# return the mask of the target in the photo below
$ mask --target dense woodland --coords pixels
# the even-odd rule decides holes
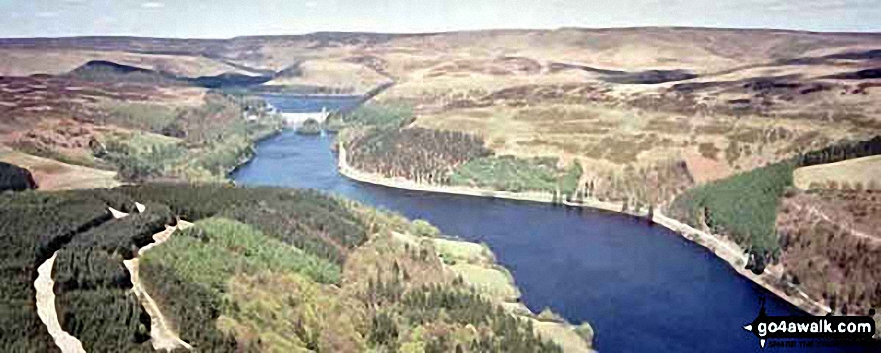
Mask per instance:
[[[54,345],[36,314],[33,281],[36,277],[36,268],[58,250],[53,276],[56,280],[57,308],[62,326],[81,340],[88,351],[132,351],[142,349],[150,323],[140,305],[130,292],[131,284],[127,270],[123,267],[122,260],[133,257],[139,247],[150,243],[151,236],[173,222],[171,210],[165,204],[150,202],[146,195],[158,200],[189,201],[170,204],[183,214],[206,217],[227,209],[234,214],[236,202],[243,207],[257,206],[258,200],[273,200],[266,191],[211,187],[186,192],[187,187],[156,186],[143,190],[138,186],[124,189],[12,194],[0,196],[0,214],[3,246],[3,272],[11,275],[2,278],[2,293],[8,300],[3,302],[2,345],[14,352],[55,351]],[[291,203],[284,210],[303,222],[292,222],[293,218],[280,220],[275,214],[276,224],[271,224],[269,214],[259,222],[279,232],[278,237],[294,242],[298,239],[325,237],[329,233],[338,235],[338,243],[320,248],[325,256],[340,261],[347,248],[353,246],[366,237],[362,228],[352,216],[335,217],[340,208],[339,201],[312,192],[277,191],[274,201]],[[130,194],[147,205],[147,212],[113,220],[107,206],[132,212],[134,202]],[[208,198],[198,198],[193,195],[203,195]],[[313,220],[306,215],[316,215]]]
[[[91,145],[95,159],[116,168],[123,179],[130,181],[142,181],[163,178],[173,178],[194,181],[222,181],[230,170],[253,153],[252,143],[280,129],[281,119],[267,113],[265,107],[246,97],[209,93],[201,106],[174,109],[164,106],[147,103],[119,103],[109,104],[103,109],[105,116],[97,122],[139,130],[128,135],[104,137],[103,141]],[[244,113],[257,117],[255,121],[247,121],[241,117]],[[155,134],[165,135],[172,138],[164,138]]]
[[[509,191],[543,191],[573,196],[583,171],[577,161],[563,168],[555,158],[519,158],[512,156],[493,156],[481,137],[459,131],[446,131],[407,126],[415,119],[412,110],[401,106],[367,105],[342,115],[341,119],[348,128],[342,136],[346,147],[348,163],[357,169],[381,174],[387,177],[401,177],[423,183],[433,184],[474,186]]]
[[[56,304],[61,325],[69,333],[80,339],[87,351],[118,351],[149,350],[149,345],[143,345],[149,338],[149,319],[134,294],[130,292],[132,285],[129,274],[122,261],[136,256],[138,248],[152,242],[152,235],[164,229],[165,225],[174,223],[169,209],[162,204],[147,203],[145,213],[134,213],[122,219],[115,219],[77,235],[59,251],[53,270],[53,276],[55,280]]]
[[[449,182],[448,174],[460,164],[470,160],[488,155],[490,151],[485,148],[482,139],[473,135],[454,131],[443,131],[419,128],[387,129],[375,128],[350,141],[347,148],[349,163],[356,168],[363,170],[382,174],[388,177],[403,177],[421,182],[436,184],[444,184]]]
[[[112,217],[107,210],[108,206],[126,209],[118,196],[102,191],[88,193],[84,192],[67,192],[45,193],[28,192],[0,195],[0,241],[5,245],[0,248],[0,269],[4,275],[0,277],[0,291],[4,300],[0,302],[0,344],[7,352],[51,352],[58,351],[36,313],[34,281],[37,276],[37,267],[51,257],[53,253],[69,242],[77,235],[110,221]]]
[[[754,268],[759,273],[763,271],[765,260],[776,261],[779,257],[779,244],[775,226],[779,199],[792,184],[792,175],[794,168],[794,163],[786,161],[760,168],[690,189],[676,198],[670,206],[670,215],[700,229],[706,226],[714,233],[727,235],[757,258],[759,262]]]
[[[190,186],[154,184],[134,187],[124,187],[119,190],[142,202],[149,201],[168,205],[174,213],[184,219],[193,221],[214,216],[221,216],[253,225],[267,235],[337,263],[342,263],[347,253],[366,239],[366,229],[362,221],[348,212],[344,201],[324,195],[316,191],[269,188],[234,188],[223,186]]]
[[[420,346],[425,352],[560,352],[560,347],[536,336],[529,320],[517,319],[463,284],[437,272],[441,261],[429,245],[400,246],[367,241],[369,233],[380,232],[388,242],[391,230],[403,232],[426,227],[353,203],[308,190],[214,186],[199,187],[155,184],[104,190],[86,190],[66,192],[28,192],[0,195],[0,212],[3,246],[3,273],[0,289],[6,299],[2,304],[2,344],[9,352],[58,351],[36,314],[34,284],[36,267],[57,251],[53,274],[56,284],[56,306],[62,327],[82,341],[86,351],[152,351],[149,340],[150,320],[131,290],[131,281],[122,261],[150,242],[149,237],[179,217],[196,222],[141,258],[140,276],[143,285],[171,320],[182,338],[202,351],[237,352],[308,349],[323,352],[375,350],[380,351],[410,351]],[[113,220],[106,207],[132,212],[128,217]],[[134,199],[146,204],[147,211],[141,214],[134,210]],[[363,272],[362,266],[376,267],[376,276]]]
[[[372,319],[375,328],[369,337],[372,342],[389,348],[394,351],[399,349],[397,339],[400,333],[395,319],[402,320],[408,325],[416,326],[429,325],[471,325],[482,328],[467,344],[443,335],[432,337],[424,344],[424,352],[431,352],[563,352],[560,347],[535,335],[531,321],[515,318],[474,291],[455,289],[438,285],[424,286],[405,291],[397,279],[387,283],[380,281],[373,282],[367,293],[369,297],[378,302],[385,301],[385,307],[389,309],[375,313]]]
[[[807,166],[837,162],[850,159],[881,154],[881,136],[877,136],[868,141],[844,142],[833,145],[823,149],[806,153],[799,156],[798,163],[799,166]]]
[[[16,191],[20,191],[28,189],[34,189],[38,187],[31,174],[28,170],[15,165],[2,162],[0,162],[0,192],[8,190]]]
[[[222,316],[239,319],[240,311],[247,311],[247,305],[231,302],[229,284],[238,275],[253,275],[267,271],[280,275],[284,273],[303,277],[314,283],[339,283],[339,266],[329,261],[301,251],[268,236],[250,225],[223,218],[211,218],[197,222],[195,227],[182,232],[163,245],[162,252],[149,253],[142,259],[141,274],[147,290],[165,310],[168,317],[178,324],[180,337],[201,350],[214,352],[244,350],[249,347],[260,348],[259,342],[237,341],[232,333],[219,330],[213,324]]]

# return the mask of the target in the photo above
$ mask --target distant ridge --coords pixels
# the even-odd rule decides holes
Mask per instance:
[[[193,78],[177,76],[169,73],[103,60],[93,60],[71,71],[65,75],[86,80],[107,82],[116,81],[135,82],[155,84],[171,84],[190,85],[208,88],[219,88],[231,86],[237,87],[255,85],[259,85],[272,79],[273,75],[259,76],[252,76],[235,73],[224,73],[213,76],[202,76]]]
[[[100,81],[104,82],[117,81],[135,82],[164,84],[179,83],[183,83],[179,78],[174,75],[153,70],[113,62],[104,60],[93,60],[69,72],[66,76],[70,76],[91,81]]]

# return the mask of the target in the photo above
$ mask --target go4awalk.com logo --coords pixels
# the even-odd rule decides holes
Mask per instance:
[[[871,316],[768,316],[765,309],[764,300],[762,300],[762,305],[758,316],[750,323],[742,327],[745,330],[751,332],[757,337],[762,348],[766,347],[767,341],[777,339],[807,339],[842,342],[863,342],[867,343],[872,342],[872,338],[875,333],[875,323]],[[788,342],[787,346],[793,346],[793,342]]]

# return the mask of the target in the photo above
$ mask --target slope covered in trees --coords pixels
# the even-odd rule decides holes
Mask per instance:
[[[310,283],[338,283],[340,278],[340,266],[268,237],[250,225],[223,218],[210,218],[197,222],[194,227],[175,235],[161,247],[148,253],[142,260],[140,273],[148,291],[165,311],[167,317],[177,324],[181,338],[200,350],[217,352],[226,351],[247,350],[252,342],[237,344],[233,335],[217,330],[215,323],[222,315],[228,319],[234,319],[248,310],[228,301],[229,290],[227,284],[237,275],[254,275],[266,272],[291,275]],[[255,348],[260,348],[260,343],[253,342]]]
[[[387,129],[375,128],[350,141],[350,147],[346,150],[351,152],[347,156],[351,165],[359,169],[382,174],[388,177],[401,177],[428,183],[449,183],[448,174],[458,165],[473,159],[488,155],[489,151],[485,148],[482,139],[475,136],[460,132],[434,130],[419,128]]]
[[[94,193],[71,192],[44,193],[30,192],[0,195],[0,241],[4,244],[0,249],[0,270],[4,275],[0,277],[0,291],[4,299],[0,303],[0,346],[11,352],[52,352],[57,350],[45,327],[37,316],[35,301],[36,292],[33,283],[37,276],[37,267],[48,259],[57,250],[78,234],[105,223],[112,218],[107,209],[108,205],[121,209],[120,199],[105,192],[99,191]]]
[[[154,298],[178,335],[200,351],[225,352],[272,351],[365,351],[560,352],[560,347],[536,335],[530,320],[519,319],[445,269],[431,241],[402,241],[393,234],[432,229],[358,204],[306,190],[214,186],[146,185],[112,189],[46,193],[40,192],[0,195],[2,237],[9,246],[2,248],[4,274],[0,288],[9,300],[2,303],[3,345],[13,351],[58,351],[35,312],[33,281],[37,265],[58,250],[53,273],[59,320],[65,330],[81,340],[86,351],[153,351],[149,343],[150,318],[130,290],[132,283],[122,261],[136,255],[138,248],[149,243],[149,237],[179,216],[195,220],[195,227],[176,232],[173,237],[141,258],[140,277],[145,290]],[[107,206],[131,212],[126,218],[112,219]],[[137,213],[133,199],[147,204],[147,212]]]
[[[494,156],[480,136],[458,131],[439,130],[407,126],[415,120],[412,110],[402,106],[367,105],[342,115],[340,119],[348,127],[340,137],[346,145],[348,164],[360,170],[376,173],[392,178],[399,177],[430,184],[475,186],[508,191],[533,191],[562,192],[571,196],[577,187],[583,171],[577,161],[563,169],[555,158],[520,158],[512,156]]]
[[[148,202],[144,213],[135,212],[124,218],[112,220],[77,235],[59,250],[53,270],[53,276],[56,282],[55,291],[57,295],[56,306],[62,328],[80,340],[87,351],[150,351],[151,347],[144,343],[149,339],[150,319],[131,290],[132,285],[130,276],[122,261],[136,256],[138,248],[152,243],[152,235],[164,229],[167,224],[173,223],[173,218],[167,206]]]
[[[37,185],[30,172],[26,169],[8,163],[0,162],[0,192],[8,190],[18,191],[37,188]]]
[[[342,263],[348,252],[366,239],[366,230],[362,221],[348,212],[346,202],[340,199],[327,196],[316,191],[269,188],[233,188],[222,186],[193,186],[152,184],[132,187],[123,187],[118,190],[138,200],[149,201],[168,205],[174,213],[187,220],[194,221],[214,216],[221,216],[252,225],[267,235],[337,263]]]
[[[806,153],[801,155],[798,160],[798,166],[808,166],[838,162],[844,160],[881,154],[881,136],[877,136],[869,140],[863,141],[845,142],[833,145],[823,149]]]
[[[881,239],[873,232],[881,221],[881,192],[868,190],[814,190],[807,192],[795,193],[784,198],[777,222],[783,254],[780,259],[793,283],[812,296],[821,300],[838,313],[865,315],[869,309],[881,306]]]
[[[104,144],[92,149],[94,156],[115,166],[124,180],[140,181],[161,178],[175,178],[193,181],[220,180],[245,158],[250,157],[253,152],[252,143],[274,132],[281,127],[281,120],[275,116],[265,114],[263,107],[251,108],[256,105],[245,98],[212,93],[206,95],[203,105],[173,110],[164,106],[136,103],[115,104],[110,106],[109,122],[141,131],[127,134],[109,134],[101,138]],[[260,118],[254,121],[247,121],[242,118],[244,112]]]
[[[779,255],[779,244],[775,226],[778,202],[786,189],[792,185],[792,175],[795,164],[787,161],[760,168],[691,189],[677,197],[670,206],[670,214],[699,229],[706,225],[713,233],[729,235],[740,245],[763,261],[767,259],[776,260]],[[759,267],[764,268],[763,262]]]

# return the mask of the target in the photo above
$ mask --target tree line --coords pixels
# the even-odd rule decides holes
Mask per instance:
[[[690,189],[677,197],[670,206],[671,215],[698,229],[706,226],[714,233],[727,235],[749,252],[752,259],[750,266],[754,272],[761,273],[766,263],[778,259],[780,248],[775,226],[777,213],[778,201],[786,189],[792,185],[792,175],[795,165],[792,161],[783,161]]]
[[[36,189],[38,186],[30,172],[26,169],[22,168],[18,166],[2,162],[0,162],[0,193],[7,190],[20,191],[28,189]]]
[[[175,214],[192,222],[217,215],[252,225],[269,236],[302,249],[307,252],[339,264],[343,262],[349,251],[366,240],[367,230],[362,220],[349,210],[344,201],[313,190],[297,190],[277,188],[238,188],[216,185],[193,186],[170,184],[148,184],[140,186],[123,187],[118,190],[142,202],[150,201],[167,205]]]
[[[857,158],[881,154],[881,136],[877,136],[867,141],[852,141],[835,144],[822,149],[805,153],[800,155],[797,162],[798,166],[808,166],[831,163]]]
[[[340,268],[364,265],[345,262],[367,239],[367,231],[377,231],[378,217],[362,206],[314,191],[268,188],[237,188],[217,185],[203,186],[150,184],[113,189],[0,195],[0,233],[9,246],[0,248],[4,273],[14,274],[0,278],[0,290],[11,300],[0,303],[1,343],[11,351],[58,351],[35,312],[33,284],[37,265],[57,251],[55,271],[58,313],[63,328],[81,340],[88,351],[153,351],[148,342],[150,319],[131,292],[131,280],[121,261],[134,256],[138,248],[148,243],[147,237],[173,221],[174,215],[201,222],[194,228],[182,232],[142,259],[141,282],[173,320],[180,336],[201,351],[224,352],[251,352],[274,346],[271,342],[235,336],[232,330],[221,329],[221,315],[229,318],[251,312],[250,301],[237,301],[228,295],[229,275],[279,274],[300,276],[324,293],[313,299],[307,296],[273,297],[273,303],[308,310],[327,318],[329,306],[312,307],[333,298],[347,304],[339,310],[356,310],[366,321],[353,320],[352,337],[362,337],[367,346],[380,350],[397,349],[401,342],[421,340],[427,352],[560,352],[560,347],[536,335],[530,322],[511,315],[457,281],[434,286],[412,286],[416,270],[394,262],[391,279],[377,275],[363,294],[357,285],[351,290],[340,279]],[[330,342],[318,323],[289,319],[304,347],[318,351],[320,342]],[[464,342],[434,331],[422,337],[404,337],[420,327],[463,330],[471,324],[477,329]],[[174,242],[180,250],[193,252],[200,261],[213,256],[212,272],[198,266],[204,262],[186,258],[177,259],[194,267],[189,271],[174,264]],[[421,262],[436,264],[431,249],[419,247]],[[133,213],[123,219],[111,219],[107,206]],[[133,212],[133,199],[148,205],[145,213]],[[393,256],[393,247],[376,248],[381,256]],[[218,280],[202,280],[220,271],[229,271]],[[160,261],[147,261],[152,256],[171,256]],[[281,242],[298,246],[303,250],[280,246]],[[268,280],[258,278],[250,285],[260,285]],[[199,231],[207,222],[218,226]],[[205,218],[238,220],[212,221]],[[290,271],[298,266],[311,268]]]
[[[374,128],[348,142],[347,155],[349,164],[358,169],[381,174],[388,177],[402,177],[420,182],[436,184],[445,184],[449,182],[449,173],[459,165],[470,160],[489,155],[490,151],[485,147],[482,139],[477,136],[457,131],[446,131],[413,127],[400,129],[386,129]]]
[[[35,298],[36,292],[33,283],[37,276],[37,267],[51,257],[54,252],[69,242],[77,235],[110,221],[112,217],[107,210],[108,206],[125,209],[124,203],[118,196],[102,190],[87,193],[70,191],[49,193],[27,192],[0,195],[0,241],[3,245],[0,249],[0,270],[5,275],[0,277],[0,293],[4,299],[0,303],[0,346],[11,352],[58,352],[57,348],[37,315]]]

